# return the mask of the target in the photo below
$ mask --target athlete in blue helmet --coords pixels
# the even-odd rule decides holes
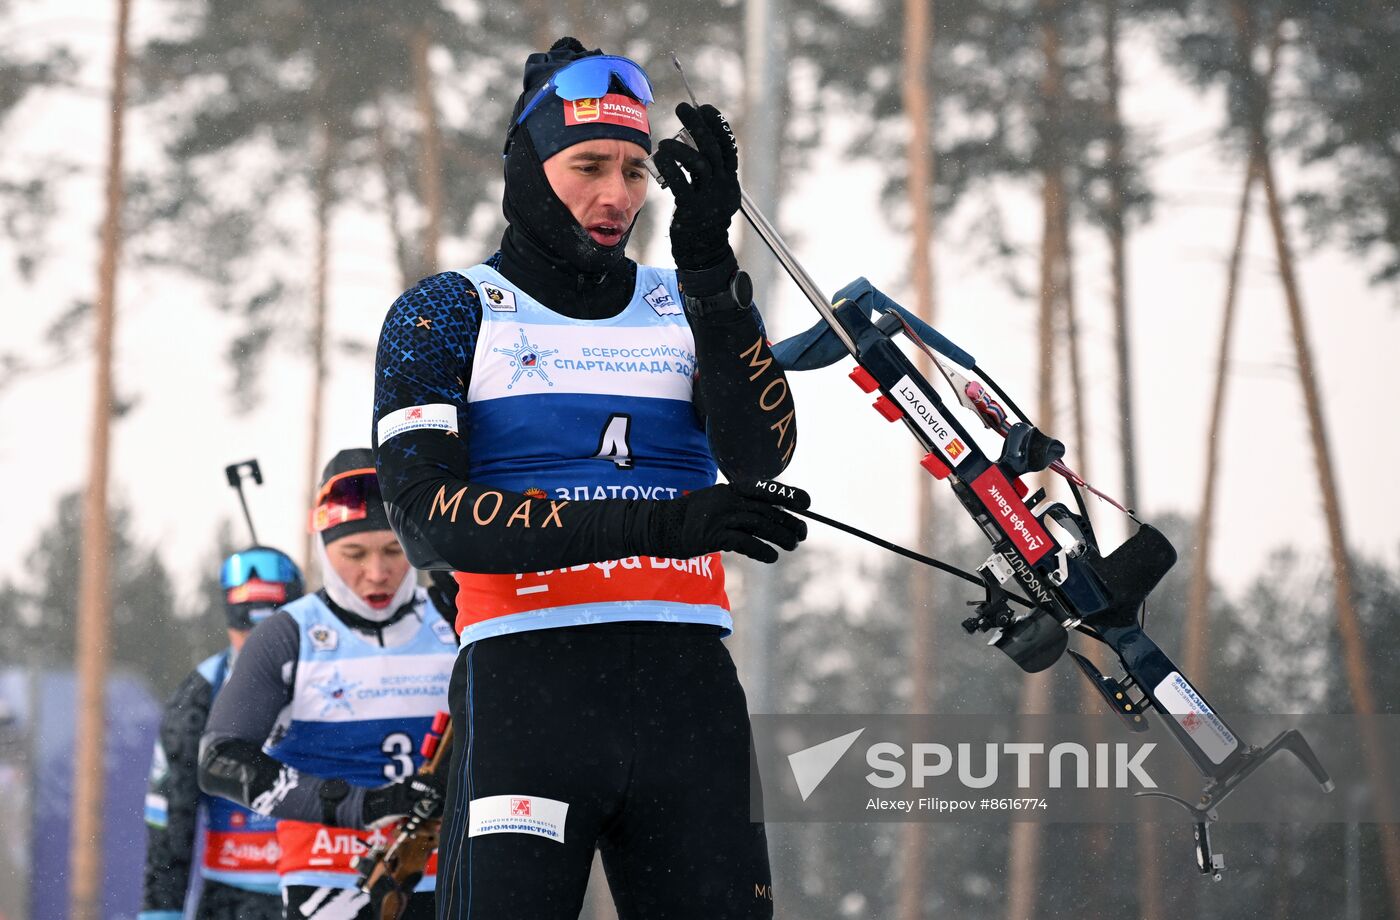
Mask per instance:
[[[195,854],[203,853],[197,872],[204,880],[195,916],[201,920],[271,920],[283,914],[275,867],[280,852],[275,836],[275,822],[220,798],[201,794],[197,779],[198,747],[212,704],[227,679],[250,630],[280,606],[303,596],[303,578],[299,569],[287,555],[270,547],[254,546],[228,556],[221,568],[229,646],[201,663],[181,684],[165,707],[154,754],[145,809],[148,837],[143,903],[139,920],[177,920],[182,916],[194,871]]]
[[[456,571],[461,642],[450,694],[455,735],[437,889],[439,918],[577,918],[597,847],[621,918],[753,918],[773,916],[764,825],[751,817],[749,718],[732,660],[721,640],[732,628],[721,550],[771,563],[805,537],[805,525],[777,502],[803,507],[806,497],[756,486],[786,468],[796,441],[795,406],[727,237],[740,197],[734,136],[713,106],[677,108],[697,147],[662,140],[654,161],[676,201],[670,237],[676,270],[640,265],[626,257],[625,244],[648,193],[652,88],[641,66],[565,39],[529,58],[504,147],[506,229],[499,252],[480,265],[424,279],[399,298],[385,320],[378,347],[374,414],[376,459],[391,522],[415,566]]]

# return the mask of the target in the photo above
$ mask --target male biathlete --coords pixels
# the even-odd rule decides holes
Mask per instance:
[[[312,519],[324,588],[282,608],[251,632],[235,669],[211,711],[201,743],[198,778],[203,789],[278,820],[279,878],[286,917],[296,920],[378,920],[368,897],[357,890],[353,859],[392,834],[390,822],[409,813],[417,799],[439,790],[441,781],[413,776],[422,764],[418,748],[436,713],[446,709],[447,689],[457,642],[447,617],[421,588],[387,520],[368,448],[339,451],[324,471]],[[420,882],[404,916],[413,920],[432,916],[433,856]]]
[[[455,742],[439,863],[438,916],[479,920],[578,917],[595,848],[601,849],[613,897],[623,919],[771,917],[770,873],[763,825],[751,820],[749,719],[744,695],[723,639],[732,630],[719,551],[730,550],[770,563],[805,537],[805,526],[756,482],[783,471],[796,445],[794,405],[728,241],[728,227],[740,201],[733,133],[714,107],[676,109],[699,149],[663,140],[655,160],[676,199],[670,238],[677,271],[636,264],[623,251],[648,189],[650,83],[639,65],[565,39],[530,57],[505,141],[505,232],[499,252],[481,265],[424,279],[398,299],[385,319],[377,354],[374,422],[377,465],[391,522],[415,566],[458,571],[457,625],[462,643],[450,689]]]
[[[221,565],[220,578],[224,598],[229,646],[200,663],[182,682],[165,706],[156,743],[145,804],[148,839],[142,908],[137,920],[180,920],[190,889],[196,852],[203,852],[198,871],[203,883],[195,913],[196,920],[273,920],[282,916],[276,865],[280,851],[275,838],[275,821],[220,798],[200,793],[197,775],[198,748],[212,704],[232,670],[249,631],[279,607],[303,595],[303,575],[292,560],[277,549],[255,545],[229,556]],[[197,828],[202,829],[202,841],[197,841]]]

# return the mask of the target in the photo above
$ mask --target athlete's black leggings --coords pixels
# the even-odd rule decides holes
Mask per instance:
[[[285,920],[380,920],[379,906],[371,903],[369,897],[354,888],[330,888],[310,886],[289,886],[283,890],[283,906]],[[400,920],[431,920],[435,912],[432,892],[417,892],[410,897]]]
[[[282,900],[278,894],[261,894],[210,880],[205,880],[195,916],[197,920],[280,920],[283,915]]]
[[[751,821],[750,738],[746,700],[718,627],[671,623],[622,623],[549,629],[484,639],[463,648],[449,689],[455,741],[439,857],[437,896],[439,920],[575,920],[580,914],[595,847],[600,851],[620,920],[710,920],[772,917],[770,872],[763,824]],[[542,797],[568,803],[562,842],[534,833],[511,831],[469,836],[471,802],[494,796],[513,809],[520,800]],[[761,791],[753,788],[754,804],[761,810]]]

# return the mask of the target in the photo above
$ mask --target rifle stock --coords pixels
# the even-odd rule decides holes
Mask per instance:
[[[429,859],[439,844],[441,819],[427,817],[437,804],[426,799],[416,804],[414,812],[405,818],[391,844],[386,848],[375,848],[360,859],[361,879],[356,887],[370,895],[375,915],[382,920],[400,920]],[[453,736],[452,725],[448,722],[433,753],[416,775],[434,775],[441,768],[451,748]]]

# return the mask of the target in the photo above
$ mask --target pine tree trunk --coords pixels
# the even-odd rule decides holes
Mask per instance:
[[[1267,123],[1269,83],[1248,67],[1256,41],[1250,6],[1237,0],[1231,9],[1237,27],[1243,76],[1249,81],[1248,94],[1256,107],[1251,112],[1251,141],[1265,195],[1266,205],[1288,314],[1324,510],[1333,565],[1333,583],[1344,664],[1349,690],[1358,715],[1375,715],[1376,703],[1359,621],[1354,605],[1351,567],[1321,403],[1291,247],[1273,169]],[[1361,720],[1362,758],[1366,765],[1380,812],[1390,813],[1392,795],[1387,760],[1370,720]],[[1383,824],[1378,827],[1388,891],[1394,913],[1400,917],[1400,835],[1395,824]],[[1271,77],[1280,31],[1276,25],[1269,73]]]
[[[1084,382],[1080,344],[1078,336],[1078,322],[1073,269],[1073,251],[1068,208],[1067,204],[1060,207],[1057,214],[1059,245],[1059,268],[1057,280],[1059,313],[1063,317],[1065,345],[1068,355],[1069,378],[1074,440],[1068,452],[1075,470],[1087,480],[1090,476],[1089,443],[1084,398]]]
[[[902,100],[910,131],[908,146],[908,195],[912,205],[912,248],[910,264],[915,313],[932,324],[935,320],[933,253],[934,216],[932,211],[934,163],[930,126],[933,112],[928,54],[934,35],[934,13],[932,0],[904,0],[905,54]],[[935,614],[931,572],[923,568],[912,575],[910,644],[911,712],[928,713],[933,707],[931,684]],[[901,920],[919,920],[923,915],[929,887],[928,845],[932,826],[917,822],[902,823],[897,916]],[[924,555],[932,555],[934,503],[931,478],[921,469],[915,473],[916,547]],[[918,367],[926,374],[933,370],[925,356],[918,355]]]
[[[394,157],[389,138],[388,112],[384,99],[380,98],[377,105],[377,121],[375,133],[375,151],[384,189],[386,218],[400,279],[400,288],[406,290],[415,280],[408,243],[403,227],[403,222],[399,204],[399,183],[394,174]]]
[[[1136,457],[1130,315],[1127,300],[1127,233],[1125,175],[1126,171],[1125,130],[1120,104],[1121,77],[1118,59],[1119,29],[1119,0],[1104,0],[1104,69],[1106,118],[1109,130],[1106,153],[1108,188],[1106,231],[1110,253],[1110,293],[1114,326],[1115,355],[1118,375],[1117,399],[1122,489],[1122,499],[1128,508],[1138,510],[1140,502]],[[1137,909],[1140,920],[1164,920],[1157,825],[1138,823],[1131,827],[1137,859]],[[1127,527],[1135,529],[1136,525],[1130,519]],[[1139,807],[1145,812],[1147,807],[1145,803]]]
[[[1066,207],[1062,157],[1058,139],[1061,95],[1063,88],[1057,20],[1059,9],[1058,0],[1039,0],[1040,36],[1045,66],[1040,91],[1045,109],[1040,167],[1042,175],[1042,233],[1038,333],[1039,357],[1039,408],[1035,423],[1044,431],[1053,432],[1055,425],[1054,372],[1056,307],[1060,297],[1059,283],[1064,261],[1061,210]],[[1039,881],[1039,859],[1042,835],[1039,823],[1014,822],[1010,830],[1006,920],[1031,920],[1035,915],[1035,896]],[[1044,714],[1050,686],[1049,671],[1024,675],[1018,709],[1022,715]]]
[[[567,20],[564,27],[565,34],[575,35],[584,30],[587,23],[587,5],[586,0],[567,0],[565,5]],[[600,47],[609,48],[609,45],[601,45]]]
[[[1319,384],[1313,362],[1302,303],[1294,269],[1294,261],[1275,180],[1267,137],[1258,137],[1261,176],[1290,323],[1298,372],[1302,388],[1332,557],[1334,594],[1347,681],[1357,715],[1375,716],[1377,708],[1360,622],[1354,604],[1351,563],[1347,550],[1339,496],[1324,420]],[[1373,719],[1361,719],[1364,757],[1380,813],[1395,814],[1392,805],[1393,776]],[[1383,864],[1393,913],[1400,918],[1400,824],[1379,824],[1378,829],[1382,847]]]
[[[1360,628],[1353,602],[1351,564],[1348,556],[1337,485],[1327,437],[1319,387],[1294,268],[1294,260],[1283,217],[1269,150],[1261,144],[1260,155],[1262,181],[1279,267],[1280,280],[1284,290],[1296,360],[1321,492],[1334,572],[1333,579],[1348,677],[1359,713],[1375,713],[1376,706]]]
[[[1056,209],[1056,225],[1058,268],[1054,285],[1058,295],[1058,313],[1064,320],[1063,339],[1068,355],[1069,379],[1073,417],[1073,439],[1068,454],[1071,464],[1082,477],[1090,478],[1089,439],[1085,401],[1086,397],[1079,334],[1073,250],[1068,203]],[[1077,698],[1079,710],[1093,717],[1104,712],[1103,700],[1094,687],[1072,669],[1055,671],[1061,686]],[[1074,830],[1082,838],[1088,864],[1099,864],[1110,855],[1107,825],[1085,824]],[[1080,651],[1104,672],[1110,667],[1105,647],[1095,643],[1084,645]],[[1085,889],[1087,904],[1099,903],[1096,893],[1102,886],[1102,876],[1092,876]],[[1092,742],[1102,741],[1102,723],[1096,720],[1086,727]]]
[[[1042,844],[1042,825],[1028,821],[1020,821],[1011,823],[1008,859],[1006,913],[1007,920],[1032,920],[1036,915],[1036,896],[1039,884],[1040,851]],[[1045,702],[1050,690],[1050,670],[1024,675],[1018,710],[1023,715],[1045,715]]]
[[[307,499],[304,506],[309,509],[313,506],[318,488],[320,470],[323,464],[321,440],[327,371],[327,327],[329,271],[329,239],[332,203],[332,140],[329,129],[323,126],[318,134],[313,186],[315,205],[315,251],[313,261],[313,318],[310,341],[313,368],[308,431],[307,478]],[[309,578],[317,563],[311,542],[316,537],[308,531],[303,544],[303,567]]]
[[[1119,0],[1105,0],[1105,58],[1106,111],[1109,129],[1106,157],[1108,184],[1107,233],[1110,250],[1111,292],[1115,331],[1114,335],[1118,377],[1118,404],[1123,500],[1128,508],[1136,510],[1139,504],[1133,402],[1133,367],[1131,356],[1130,319],[1127,303],[1127,266],[1126,193],[1124,185],[1126,162],[1124,139],[1125,130],[1119,105],[1120,77],[1117,52]]]
[[[1207,433],[1202,497],[1196,525],[1192,577],[1184,629],[1183,669],[1203,692],[1209,685],[1207,654],[1208,644],[1210,576],[1209,562],[1213,539],[1213,528],[1223,426],[1225,396],[1228,380],[1229,353],[1237,299],[1238,280],[1247,230],[1253,188],[1257,177],[1257,163],[1251,154],[1240,200],[1233,245],[1229,259],[1209,425]]]
[[[415,30],[411,42],[411,51],[416,103],[420,119],[421,135],[419,149],[419,187],[426,212],[418,272],[422,277],[437,273],[441,227],[443,223],[444,195],[441,156],[442,143],[433,91],[433,79],[429,60],[430,36],[426,28]]]
[[[547,50],[550,46],[562,33],[558,32],[555,25],[555,4],[542,0],[524,0],[524,13],[533,25],[534,50],[543,52]]]
[[[85,492],[75,662],[77,686],[72,818],[69,863],[69,916],[77,920],[96,920],[100,915],[104,848],[102,815],[104,802],[106,683],[109,653],[110,586],[108,496],[116,287],[121,241],[121,214],[123,206],[123,139],[131,0],[118,0],[112,79],[105,213],[102,229],[96,313],[93,415],[87,487]]]
[[[1193,675],[1202,691],[1209,687],[1208,660],[1209,600],[1210,583],[1209,558],[1213,542],[1216,486],[1220,478],[1218,469],[1229,358],[1240,271],[1254,186],[1258,178],[1259,165],[1257,145],[1252,145],[1247,161],[1245,181],[1238,213],[1235,235],[1227,270],[1226,293],[1207,441],[1207,450],[1202,500],[1198,516],[1192,578],[1185,624],[1184,657],[1186,673]],[[1256,118],[1262,119],[1269,108],[1282,32],[1276,23],[1269,40],[1267,70],[1262,80],[1257,80]],[[1241,35],[1254,35],[1253,22],[1236,18]]]
[[[1359,618],[1355,609],[1351,562],[1348,553],[1337,484],[1325,424],[1319,383],[1313,361],[1292,249],[1274,171],[1267,123],[1269,83],[1248,66],[1257,39],[1249,4],[1236,0],[1232,7],[1251,100],[1255,105],[1250,124],[1253,154],[1257,162],[1286,305],[1326,523],[1333,570],[1333,584],[1344,667],[1355,711],[1360,716],[1375,716],[1377,706]],[[1360,719],[1362,755],[1380,813],[1393,814],[1392,772],[1372,718]],[[1400,918],[1400,824],[1379,824],[1378,831],[1382,848],[1382,861],[1393,914]],[[1276,24],[1270,53],[1269,78],[1275,65],[1281,24]]]

